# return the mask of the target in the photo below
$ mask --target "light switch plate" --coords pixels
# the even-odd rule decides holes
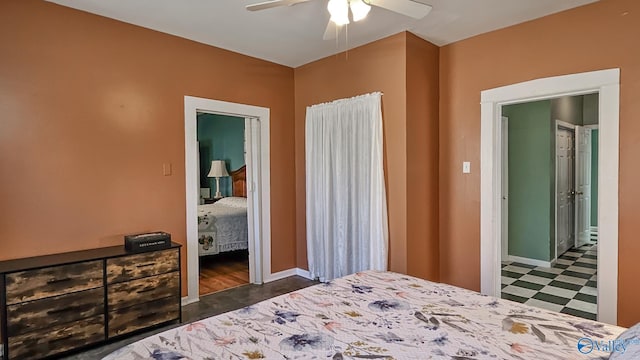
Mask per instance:
[[[463,173],[470,173],[471,171],[471,163],[467,161],[465,161],[464,163],[463,161],[463,165],[462,169]]]
[[[163,174],[164,176],[168,176],[172,175],[172,168],[171,163],[164,163],[163,166]]]

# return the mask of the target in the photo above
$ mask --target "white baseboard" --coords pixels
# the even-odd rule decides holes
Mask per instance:
[[[311,276],[308,270],[306,270],[299,268],[292,268],[275,273],[271,274],[265,277],[264,283],[268,283],[274,281],[286,278],[292,276],[300,276],[311,280]]]
[[[264,283],[268,283],[274,281],[297,275],[296,270],[296,268],[292,268],[275,273],[273,273],[265,277],[264,282]]]
[[[313,280],[309,271],[304,269],[298,268],[296,268],[296,273],[297,275],[305,278],[311,280]]]
[[[512,262],[516,262],[528,265],[535,266],[544,267],[548,268],[552,267],[552,262],[539,260],[537,259],[533,259],[509,255],[508,260]]]

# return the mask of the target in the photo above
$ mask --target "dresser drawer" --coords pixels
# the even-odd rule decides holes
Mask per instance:
[[[22,334],[30,331],[34,331],[81,319],[93,317],[104,313],[104,287],[43,299],[7,306],[7,336],[14,336]]]
[[[45,330],[36,331],[8,338],[9,360],[20,359],[34,359],[41,358],[104,340],[105,340],[104,329],[104,315],[98,316],[78,321],[56,326]]]
[[[180,297],[174,296],[145,303],[115,310],[109,312],[108,323],[108,336],[109,338],[129,333],[134,331],[173,320],[178,320],[180,316]]]
[[[177,296],[179,292],[179,273],[174,271],[170,273],[143,278],[122,283],[112,284],[108,285],[107,294],[109,310],[126,307],[161,298],[173,296]]]
[[[6,301],[8,305],[74,292],[95,288],[103,286],[103,260],[91,261],[24,271],[6,274]]]
[[[113,283],[122,282],[149,276],[156,275],[178,270],[179,258],[179,253],[178,249],[166,249],[168,250],[156,251],[107,259],[107,263],[106,267],[107,273],[107,283]]]

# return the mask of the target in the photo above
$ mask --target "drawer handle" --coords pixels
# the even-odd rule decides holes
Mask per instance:
[[[136,292],[140,294],[142,293],[149,292],[155,290],[155,288],[150,288],[146,289],[139,290]]]
[[[50,315],[68,312],[78,310],[81,308],[78,306],[71,306],[71,307],[60,309],[56,309],[47,311],[47,314]]]
[[[152,317],[156,315],[158,313],[154,312],[152,313],[144,314],[137,316],[137,319],[142,319]]]
[[[73,334],[70,334],[61,338],[50,340],[52,341],[49,341],[50,344],[53,343],[70,339],[73,337]]]
[[[51,279],[47,281],[47,284],[53,284],[65,282],[70,281],[73,279],[69,277],[66,278],[56,279]]]
[[[139,268],[154,266],[155,265],[155,261],[154,263],[149,263],[137,265],[136,267]]]

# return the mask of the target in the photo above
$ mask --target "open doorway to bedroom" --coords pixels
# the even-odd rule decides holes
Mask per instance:
[[[271,276],[270,195],[270,161],[269,134],[270,112],[268,108],[195,97],[184,96],[185,132],[185,158],[186,238],[187,297],[182,299],[183,305],[198,301],[200,296],[200,283],[201,247],[205,256],[230,253],[230,259],[213,258],[212,262],[219,264],[224,260],[235,263],[248,264],[248,283],[260,284]],[[219,118],[238,119],[240,125],[244,120],[244,136],[241,140],[245,166],[235,169],[239,163],[228,161],[225,155],[207,153],[208,159],[199,159],[206,149],[200,149],[198,141],[198,115],[208,117],[214,115]],[[246,215],[247,238],[246,245],[230,244],[221,244],[220,234],[234,231],[220,228],[221,223],[217,215],[206,218],[211,228],[201,229],[199,225],[199,205],[223,205],[236,211],[244,207]],[[198,234],[202,230],[208,230],[210,234],[204,234]],[[202,294],[210,292],[204,288]],[[233,272],[236,268],[226,270]]]
[[[244,285],[249,283],[249,274],[246,172],[246,153],[245,118],[241,117],[199,112],[197,116],[198,164],[198,176],[200,188],[200,198],[198,206],[198,227],[199,295],[204,295]]]

